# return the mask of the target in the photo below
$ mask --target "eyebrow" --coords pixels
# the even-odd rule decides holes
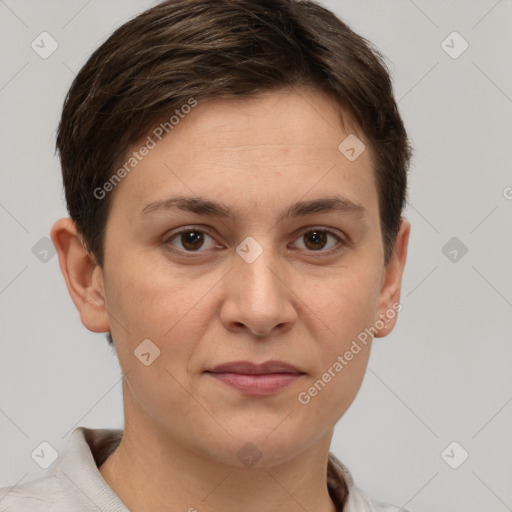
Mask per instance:
[[[173,196],[164,200],[148,203],[139,214],[139,218],[143,218],[152,213],[163,211],[173,211],[180,210],[194,213],[198,215],[203,215],[228,219],[237,222],[240,218],[239,213],[224,204],[199,197]],[[360,216],[366,213],[366,209],[360,204],[354,202],[340,195],[328,197],[305,201],[300,201],[290,206],[287,211],[279,217],[278,223],[286,218],[297,218],[322,212],[336,212],[348,215],[356,215]]]

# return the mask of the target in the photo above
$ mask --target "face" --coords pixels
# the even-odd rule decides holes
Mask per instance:
[[[387,284],[376,188],[369,145],[357,129],[328,96],[305,88],[297,92],[278,91],[249,99],[213,100],[200,104],[151,150],[115,188],[105,235],[105,266],[99,270],[110,328],[123,372],[126,419],[202,455],[229,464],[238,464],[239,452],[250,441],[262,455],[260,465],[271,465],[288,459],[331,436],[334,425],[352,403],[360,387],[368,361],[371,338],[360,335],[393,307]],[[212,372],[218,365],[243,361],[257,365],[273,360],[295,368],[267,368],[271,375],[241,375],[251,370],[241,367]],[[338,149],[348,134],[356,134],[367,148],[353,161]],[[395,322],[387,318],[387,328]]]

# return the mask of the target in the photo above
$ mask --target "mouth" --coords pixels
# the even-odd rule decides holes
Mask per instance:
[[[306,374],[294,366],[286,362],[273,360],[261,364],[257,364],[246,361],[236,361],[219,365],[210,370],[205,371],[206,374],[246,395],[257,396],[261,396],[274,394],[284,389],[292,384]]]

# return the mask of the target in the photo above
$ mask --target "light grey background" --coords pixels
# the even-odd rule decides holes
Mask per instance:
[[[469,512],[512,510],[512,335],[512,214],[511,142],[512,138],[512,0],[374,0],[332,0],[323,2],[386,54],[394,77],[396,97],[415,148],[406,215],[413,225],[402,296],[403,309],[396,330],[387,338],[376,340],[365,380],[356,401],[337,426],[331,450],[350,468],[358,485],[377,498],[420,512],[435,510]],[[56,255],[43,263],[31,251],[58,218],[66,215],[58,160],[54,155],[55,133],[64,96],[73,78],[93,50],[119,25],[153,3],[148,1],[56,1],[0,0],[0,46],[1,172],[0,205],[1,240],[0,311],[2,334],[0,365],[0,486],[30,480],[44,474],[29,455],[44,440],[61,451],[74,427],[121,428],[123,424],[120,368],[104,336],[88,332],[81,324],[61,276]],[[42,59],[30,46],[42,31],[48,31],[60,46],[48,59]],[[470,454],[458,469],[451,469],[440,454],[454,440]],[[455,30],[469,43],[468,49],[455,60],[440,45]],[[452,35],[445,44],[452,53],[461,49],[463,41]],[[459,238],[459,248],[441,250],[452,237]],[[450,462],[459,460],[461,447],[447,452]],[[462,257],[460,242],[469,250]]]

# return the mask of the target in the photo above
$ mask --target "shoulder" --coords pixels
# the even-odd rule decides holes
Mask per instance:
[[[103,479],[97,467],[104,460],[120,440],[120,431],[115,429],[90,429],[78,426],[72,433],[66,445],[58,457],[49,468],[44,476],[34,480],[25,482],[21,481],[11,486],[0,487],[0,512],[97,512],[101,510],[120,511],[124,512],[128,510]]]
[[[379,501],[375,500],[364,491],[355,485],[350,488],[350,490],[346,507],[344,511],[350,512],[354,511],[355,512],[409,512],[407,509]]]
[[[331,452],[329,454],[328,481],[333,490],[335,495],[343,495],[343,512],[410,512],[404,508],[396,506],[375,500],[368,494],[355,484],[352,475],[346,466]]]
[[[64,511],[66,506],[59,497],[61,496],[59,480],[55,475],[46,475],[35,480],[11,486],[0,487],[0,512],[24,512],[28,511],[33,512],[46,512],[60,510]],[[60,509],[54,508],[60,504],[63,508]]]

